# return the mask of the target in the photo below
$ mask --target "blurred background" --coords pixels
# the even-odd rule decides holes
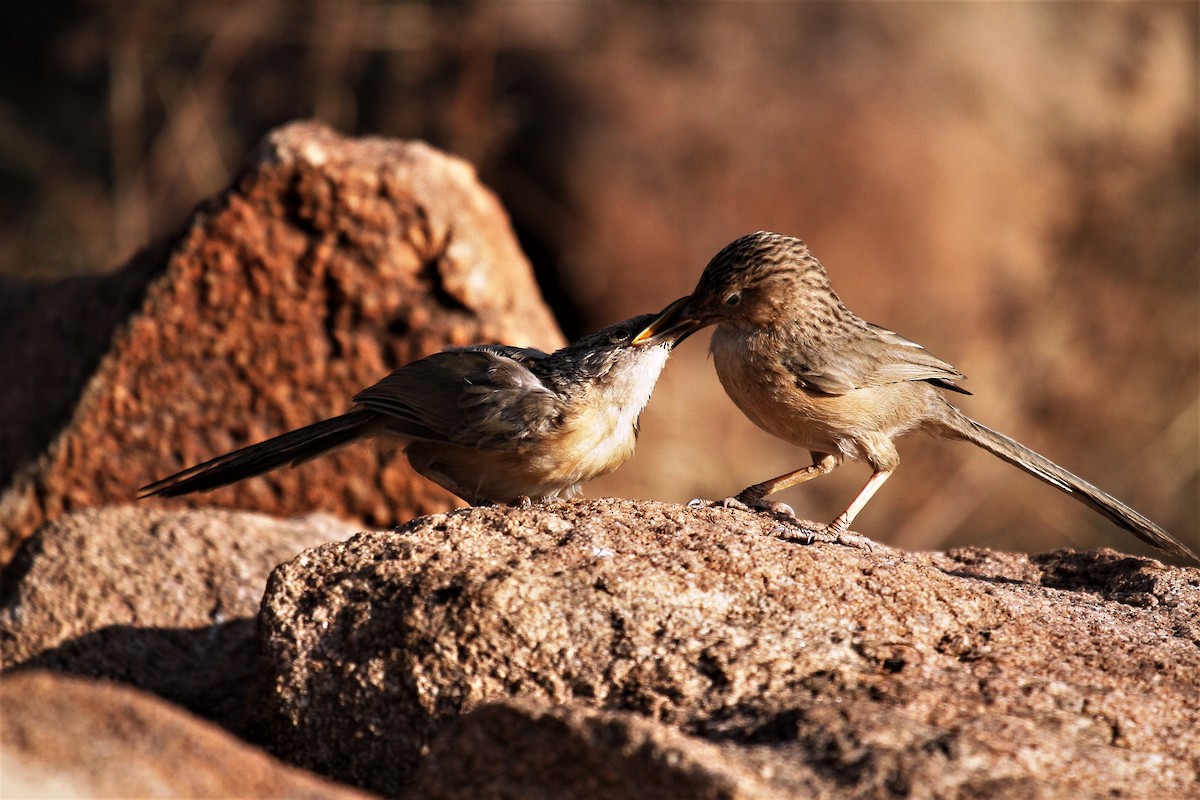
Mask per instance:
[[[223,190],[261,134],[284,121],[316,116],[345,133],[420,138],[470,160],[502,199],[565,333],[571,337],[686,295],[712,254],[740,234],[766,228],[802,237],[825,263],[843,300],[860,315],[910,337],[967,373],[974,398],[953,398],[968,414],[1019,439],[1133,505],[1200,549],[1200,6],[1194,2],[528,2],[370,2],[366,0],[54,0],[0,6],[0,273],[28,278],[111,271],[149,241],[176,232],[197,200]],[[1087,509],[969,445],[915,436],[901,443],[902,467],[855,523],[867,535],[910,549],[972,544],[1028,550],[1108,544],[1139,553],[1146,548]],[[717,498],[809,462],[808,456],[756,430],[725,397],[706,358],[706,333],[681,346],[646,413],[638,455],[586,493],[673,500]],[[804,517],[828,521],[868,478],[865,466],[849,464],[830,477],[779,494]]]

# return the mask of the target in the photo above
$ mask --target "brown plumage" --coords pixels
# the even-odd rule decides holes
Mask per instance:
[[[617,323],[550,354],[538,350],[495,345],[454,348],[405,365],[354,397],[354,408],[343,414],[218,457],[142,487],[143,496],[173,496],[214,489],[289,464],[293,466],[360,439],[378,437],[399,441],[414,470],[474,505],[573,495],[586,482],[614,470],[634,452],[639,419],[676,339],[662,336],[652,347],[631,347],[631,342],[656,316],[648,314]]]
[[[1163,552],[1200,561],[1197,555],[1140,513],[1025,446],[967,417],[944,398],[940,390],[968,393],[957,385],[964,376],[949,364],[892,331],[867,323],[847,309],[833,290],[827,272],[799,238],[760,231],[731,242],[710,261],[691,296],[676,302],[638,338],[640,342],[655,342],[661,337],[680,339],[705,326],[716,325],[710,348],[719,378],[728,395],[753,422],[767,432],[811,452],[812,465],[749,487],[730,500],[764,508],[766,495],[832,471],[843,459],[862,460],[872,468],[872,477],[846,509],[828,526],[831,533],[840,536],[900,463],[893,439],[910,431],[923,430],[939,437],[969,441],[1079,500]]]

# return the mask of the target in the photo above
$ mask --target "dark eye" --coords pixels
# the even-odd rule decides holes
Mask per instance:
[[[628,330],[620,329],[610,334],[610,342],[615,343],[619,343],[628,340],[631,334]]]
[[[724,303],[728,306],[735,306],[739,304],[741,300],[741,292],[734,292],[725,297]]]

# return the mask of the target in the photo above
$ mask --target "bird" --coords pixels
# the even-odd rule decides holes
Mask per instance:
[[[361,439],[376,437],[397,440],[414,470],[473,506],[510,504],[577,495],[584,483],[614,470],[634,453],[640,418],[676,340],[660,336],[652,346],[630,344],[657,315],[645,313],[604,328],[549,354],[538,349],[489,344],[451,348],[404,365],[353,397],[353,406],[345,413],[208,460],[140,488],[141,497],[171,497],[215,489],[289,464],[294,466]]]
[[[633,341],[635,346],[666,340],[678,342],[705,326],[715,325],[709,350],[720,382],[737,407],[762,430],[810,452],[812,464],[754,485],[723,501],[724,505],[786,511],[785,505],[767,502],[766,495],[829,473],[846,460],[866,462],[873,473],[845,510],[824,528],[828,534],[839,538],[900,464],[894,439],[909,432],[924,431],[940,438],[968,441],[1067,494],[1166,554],[1200,561],[1196,554],[1144,515],[1019,442],[966,416],[946,399],[943,392],[970,393],[958,385],[965,377],[959,370],[899,334],[861,319],[849,310],[834,291],[827,271],[801,239],[763,230],[734,240],[711,258],[691,295],[674,302]]]

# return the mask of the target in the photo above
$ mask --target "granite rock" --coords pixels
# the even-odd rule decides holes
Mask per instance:
[[[196,718],[158,698],[127,686],[38,671],[0,677],[0,763],[0,794],[7,798],[225,797],[250,798],[288,797],[309,800],[367,800],[371,795],[337,785],[284,764],[208,722]]]
[[[647,742],[644,760],[667,760],[682,736],[691,760],[709,766],[713,782],[695,796],[956,797],[1184,796],[1195,791],[1200,762],[1200,572],[1106,551],[1025,556],[972,549],[915,555],[852,539],[849,544],[815,541],[796,522],[729,509],[614,500],[547,502],[527,509],[479,508],[426,517],[396,531],[369,533],[308,551],[272,573],[260,618],[263,650],[273,689],[267,700],[273,746],[288,759],[339,780],[390,795],[464,797],[487,782],[471,783],[473,770],[518,771],[500,781],[566,797],[587,783],[580,771],[641,769],[596,731],[604,727]],[[513,758],[522,741],[538,742],[528,763]],[[567,781],[542,765],[572,763]],[[511,699],[550,711],[504,710]],[[486,732],[515,726],[527,732],[499,737]],[[436,792],[429,775],[449,776]]]
[[[125,682],[167,698],[242,735],[256,738],[260,691],[256,618],[267,576],[275,566],[318,544],[349,538],[356,528],[322,513],[285,521],[258,514],[124,506],[78,512],[47,524],[26,542],[0,578],[0,662],[6,671],[41,668]]]
[[[480,184],[471,165],[418,142],[344,138],[318,123],[293,123],[269,133],[229,190],[200,206],[176,240],[142,255],[111,277],[5,289],[14,313],[0,317],[0,340],[12,344],[1,357],[0,406],[0,486],[0,562],[40,524],[70,511],[128,501],[142,484],[225,452],[344,411],[355,393],[405,363],[451,346],[490,341],[552,350],[564,343],[497,197]],[[455,498],[412,472],[399,451],[357,444],[324,458],[181,502],[287,515],[316,509],[382,527],[457,505]]]

